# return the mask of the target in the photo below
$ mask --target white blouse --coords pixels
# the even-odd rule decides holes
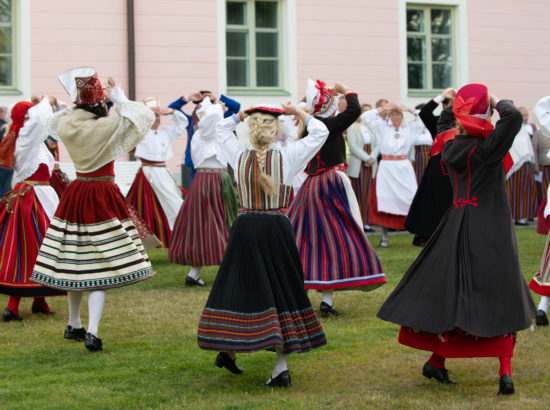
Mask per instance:
[[[163,127],[157,130],[149,130],[146,135],[144,140],[137,145],[135,153],[135,156],[149,161],[164,162],[173,157],[171,143],[177,139],[185,130],[188,124],[188,119],[184,114],[178,111],[175,111],[171,117],[171,124]]]

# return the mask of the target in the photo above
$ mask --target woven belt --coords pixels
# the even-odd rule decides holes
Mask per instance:
[[[239,210],[239,215],[244,214],[251,214],[272,215],[277,215],[286,216],[286,209],[280,209],[282,208],[276,209],[258,210],[242,208],[240,209]]]
[[[142,167],[166,167],[166,164],[164,163],[154,164],[156,163],[142,163]]]
[[[198,173],[217,173],[224,174],[228,173],[227,168],[200,168],[196,169],[197,174]]]
[[[396,160],[394,161],[401,160],[407,160],[409,156],[405,155],[398,155],[400,156],[394,155],[382,155],[382,160]]]
[[[50,185],[49,181],[43,181],[29,180],[28,180],[21,181],[21,184],[34,185],[44,186],[48,186]]]
[[[166,167],[166,163],[165,162],[157,161],[149,161],[142,158],[140,158],[140,159],[142,166],[157,167]]]
[[[94,177],[88,177],[77,175],[76,180],[78,180],[88,182],[114,182],[115,178],[114,176],[109,175]]]

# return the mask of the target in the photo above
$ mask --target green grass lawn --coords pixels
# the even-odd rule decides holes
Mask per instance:
[[[351,291],[336,293],[334,302],[341,315],[337,318],[321,319],[329,344],[305,354],[290,354],[288,362],[293,385],[290,389],[271,389],[263,386],[274,366],[275,354],[268,352],[238,355],[238,362],[245,372],[237,376],[214,366],[215,353],[200,350],[195,342],[198,320],[210,288],[185,288],[184,281],[188,268],[168,263],[166,250],[152,250],[149,255],[158,274],[154,278],[139,284],[109,291],[99,332],[106,350],[96,353],[87,352],[82,343],[62,339],[67,320],[66,298],[49,298],[50,305],[58,314],[48,318],[30,314],[31,299],[24,299],[19,307],[23,322],[0,323],[0,408],[11,408],[312,408],[326,407],[361,408],[548,408],[550,404],[550,377],[546,374],[550,366],[550,328],[520,332],[512,365],[516,394],[510,397],[498,397],[498,362],[496,358],[447,360],[447,366],[458,385],[447,386],[425,379],[420,371],[429,354],[402,346],[397,343],[398,326],[375,318],[377,310],[420,251],[411,246],[411,234],[390,236],[390,249],[378,249],[379,236],[370,236],[388,277],[387,285],[369,293]],[[517,229],[520,260],[525,279],[529,280],[539,267],[545,239],[532,228]],[[212,284],[217,268],[211,267],[203,270],[203,279]],[[319,307],[320,293],[309,291],[313,306]],[[83,298],[82,313],[83,324],[87,325],[87,299]],[[8,297],[0,296],[0,306],[5,306]]]

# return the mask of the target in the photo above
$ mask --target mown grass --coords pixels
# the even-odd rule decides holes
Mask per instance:
[[[21,323],[0,323],[0,407],[8,409],[43,408],[268,408],[497,408],[548,408],[550,401],[549,379],[550,356],[547,352],[550,341],[550,328],[522,332],[519,336],[512,367],[517,394],[510,397],[498,397],[498,359],[448,359],[447,365],[458,385],[444,386],[421,376],[421,367],[429,355],[397,344],[398,327],[374,317],[378,309],[420,250],[411,246],[411,234],[390,236],[390,249],[378,249],[379,236],[370,236],[388,276],[387,285],[369,293],[351,291],[336,293],[334,302],[341,314],[339,318],[321,319],[329,344],[306,354],[289,355],[293,387],[283,390],[263,387],[274,365],[274,354],[269,352],[238,355],[238,361],[245,373],[237,376],[214,366],[215,353],[199,350],[196,341],[197,323],[210,289],[184,287],[184,281],[188,268],[168,263],[166,250],[154,250],[149,253],[158,276],[140,284],[109,291],[100,328],[105,350],[97,353],[87,352],[82,343],[64,340],[62,336],[67,319],[66,299],[62,297],[48,299],[58,315],[46,318],[30,314],[31,299],[22,301],[20,311],[24,319]],[[517,229],[521,266],[527,281],[538,268],[545,239],[532,228]],[[204,269],[203,278],[212,284],[217,268]],[[320,293],[309,291],[313,306],[320,304]],[[83,323],[87,323],[86,298],[82,306]],[[6,305],[7,297],[0,296],[0,306]]]

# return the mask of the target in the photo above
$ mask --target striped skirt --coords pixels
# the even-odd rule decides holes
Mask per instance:
[[[0,204],[0,293],[17,296],[30,297],[58,295],[65,293],[36,284],[30,280],[41,243],[49,224],[49,219],[45,212],[36,195],[34,188],[30,185],[18,183],[13,190],[7,193]]]
[[[537,212],[537,233],[547,235],[550,229],[550,216],[544,217],[544,210],[546,206],[547,202],[547,190],[550,183],[550,166],[541,166],[540,169],[542,173],[542,183],[537,182],[538,188],[539,205]]]
[[[127,200],[134,208],[161,243],[163,248],[169,248],[170,240],[172,233],[165,213],[160,202],[146,177],[143,172],[142,168],[140,168],[127,195]]]
[[[419,184],[426,169],[428,162],[430,158],[430,154],[431,146],[429,145],[414,145],[415,153],[415,172],[417,183]]]
[[[534,218],[535,214],[533,212],[533,203],[536,199],[536,189],[533,170],[530,163],[525,163],[519,170],[512,174],[506,182],[512,216],[514,220]]]
[[[377,256],[362,229],[353,217],[342,179],[333,169],[320,174],[308,176],[289,208],[288,214],[295,233],[297,243],[304,270],[306,289],[364,290],[369,291],[380,286],[387,281]]]
[[[354,178],[350,177],[351,184],[357,198],[363,223],[364,224],[368,224],[368,210],[369,198],[371,190],[372,176],[372,167],[366,167],[361,165],[359,176],[358,178]],[[371,151],[370,144],[365,144],[364,149],[369,155]]]
[[[391,214],[384,212],[378,211],[378,205],[376,193],[376,178],[374,178],[371,187],[371,194],[369,200],[369,218],[368,223],[370,224],[377,225],[388,228],[401,230],[405,229],[404,225],[407,215],[399,215]]]
[[[75,179],[68,187],[61,199],[41,247],[32,276],[33,281],[53,288],[72,291],[87,291],[124,286],[147,279],[155,274],[126,206],[126,202],[117,185],[112,182],[104,181],[87,182]]]
[[[550,236],[548,236],[543,254],[539,271],[533,277],[529,284],[530,289],[536,293],[540,295],[546,296],[550,296]]]
[[[169,253],[169,261],[183,265],[192,266],[206,266],[219,265],[223,257],[227,242],[229,229],[235,218],[238,207],[237,195],[227,173],[211,172],[203,172],[199,170],[194,177],[185,200],[175,221]]]
[[[326,339],[321,325],[304,289],[302,268],[291,225],[286,216],[251,213],[238,216],[231,229],[227,249],[200,320],[198,330],[198,344],[201,349],[220,351],[247,352],[280,349],[283,353],[304,352],[326,344]]]

